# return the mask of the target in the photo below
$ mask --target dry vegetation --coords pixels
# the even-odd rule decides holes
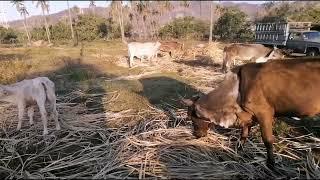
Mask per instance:
[[[157,62],[146,62],[134,61],[135,68],[129,70],[126,59],[127,49],[120,42],[96,43],[85,43],[82,47],[72,48],[65,46],[46,48],[3,48],[0,52],[0,83],[4,84],[39,75],[49,76],[56,84],[58,99],[58,109],[63,130],[54,131],[53,121],[49,125],[49,134],[46,138],[41,135],[42,125],[36,112],[35,124],[32,128],[25,119],[21,133],[15,130],[17,123],[17,111],[15,107],[5,104],[0,105],[1,122],[0,139],[0,176],[8,179],[15,178],[138,178],[181,178],[185,179],[212,178],[224,179],[231,178],[320,178],[318,163],[319,159],[318,152],[320,140],[317,136],[319,131],[313,121],[304,127],[299,124],[292,127],[289,120],[279,121],[275,126],[276,140],[275,151],[278,170],[272,173],[265,165],[266,152],[260,137],[259,127],[255,126],[243,152],[234,151],[241,130],[235,129],[217,129],[210,131],[208,138],[195,139],[191,133],[191,123],[186,120],[186,110],[177,102],[180,96],[190,97],[196,93],[205,93],[216,87],[223,78],[220,70],[223,44],[216,43],[200,48],[194,48],[200,42],[184,42],[189,52],[199,52],[195,55],[187,52],[182,59],[171,60],[168,56],[158,58]]]

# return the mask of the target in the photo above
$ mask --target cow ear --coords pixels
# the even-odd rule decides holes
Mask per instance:
[[[4,89],[1,89],[0,87],[0,93],[1,91],[2,95],[6,95],[5,96],[9,95],[9,91],[8,91]]]
[[[194,103],[194,101],[190,99],[181,99],[180,102],[185,105],[189,107],[193,105]]]

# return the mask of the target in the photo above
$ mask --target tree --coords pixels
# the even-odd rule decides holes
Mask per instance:
[[[119,26],[120,26],[121,36],[122,42],[126,44],[127,43],[125,39],[124,30],[123,16],[123,12],[122,1],[112,1],[111,4],[111,13],[112,17],[117,17]]]
[[[30,14],[28,12],[23,1],[21,0],[15,0],[10,2],[14,5],[15,5],[17,10],[24,19],[23,23],[24,27],[28,40],[29,43],[31,43],[31,39],[30,34],[28,30],[28,28],[26,16]]]
[[[95,1],[93,1],[91,0],[89,6],[90,10],[91,8],[93,12],[94,17],[95,15],[95,10],[96,4],[95,6]]]
[[[199,1],[200,13],[200,17],[202,17],[202,5],[201,1]]]
[[[218,20],[216,23],[214,28],[215,34],[219,35],[221,39],[230,39],[228,40],[235,39],[242,39],[249,38],[253,36],[253,32],[249,29],[250,25],[246,22],[247,20],[247,15],[243,12],[238,9],[234,8],[226,8],[228,9],[223,9],[223,14]]]
[[[76,45],[74,33],[72,22],[70,9],[69,5],[69,1],[67,0],[68,11],[69,17],[70,28],[71,30],[72,39],[74,43],[74,45]]]
[[[47,19],[45,13],[46,11],[48,15],[49,13],[49,2],[45,0],[38,0],[36,6],[38,8],[40,6],[42,10],[42,15],[44,19],[46,32],[47,38],[49,43],[51,43],[50,36],[50,31],[48,26]]]
[[[212,30],[213,32],[213,2],[211,2],[210,13],[210,26],[209,39],[209,43],[212,42],[213,34]]]
[[[190,5],[189,1],[184,0],[180,2],[180,7],[181,5],[184,9],[184,15],[185,17],[185,12],[187,8],[189,8]]]

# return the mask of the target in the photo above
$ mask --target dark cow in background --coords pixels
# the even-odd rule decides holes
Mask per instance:
[[[165,42],[161,42],[160,50],[161,52],[165,52],[169,53],[169,54],[171,58],[175,56],[180,53],[182,54],[184,46],[184,44],[182,43],[180,43],[176,41],[163,41]]]
[[[250,131],[253,121],[257,121],[260,126],[263,141],[267,150],[267,163],[269,167],[274,167],[273,146],[274,139],[272,132],[274,117],[282,116],[301,117],[317,115],[320,111],[320,58],[310,59],[297,58],[284,61],[272,61],[265,63],[251,63],[236,67],[232,71],[227,74],[225,79],[220,86],[208,94],[199,98],[191,99],[184,99],[182,102],[188,106],[188,118],[192,120],[194,128],[194,135],[199,138],[207,135],[207,131],[210,125],[219,125],[226,128],[235,125],[242,127],[241,142],[240,146],[244,143]]]
[[[235,64],[236,66],[236,61],[250,60],[251,61],[258,63],[265,62],[271,59],[278,59],[282,58],[286,55],[285,54],[282,50],[275,48],[265,47],[264,45],[260,44],[242,44],[238,43],[240,44],[232,44],[228,46],[225,47],[223,53],[223,62],[222,71],[226,73],[229,69],[231,65],[232,62],[234,67]]]

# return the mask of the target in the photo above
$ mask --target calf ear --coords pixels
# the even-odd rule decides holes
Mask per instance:
[[[190,99],[181,99],[180,102],[185,105],[189,107],[193,105],[194,103],[194,101]]]
[[[8,91],[4,89],[0,89],[0,92],[2,92],[2,94],[6,96],[10,94],[9,91]]]

